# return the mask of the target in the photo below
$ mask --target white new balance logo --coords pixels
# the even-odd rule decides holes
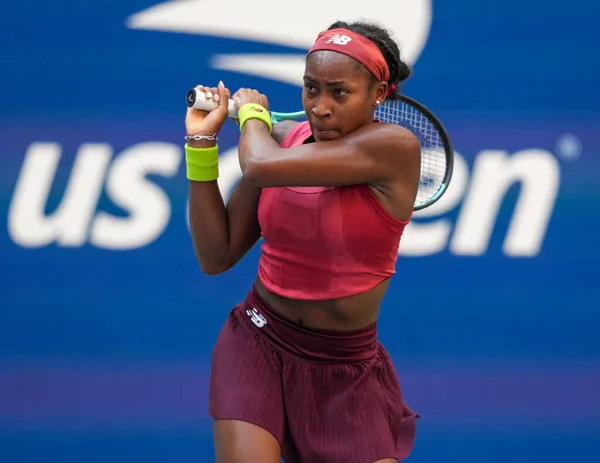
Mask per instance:
[[[337,45],[345,45],[349,43],[352,39],[351,37],[344,35],[338,34],[336,34],[332,36],[325,42],[328,43],[333,43]]]
[[[252,321],[257,327],[261,328],[268,323],[264,316],[258,313],[256,308],[251,309],[253,310],[248,310],[246,311],[248,315],[249,316],[250,316]]]

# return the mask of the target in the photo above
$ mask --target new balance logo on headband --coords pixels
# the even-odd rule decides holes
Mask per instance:
[[[338,45],[346,45],[353,39],[347,35],[335,34],[329,38],[325,43],[330,44],[328,43],[332,43]]]

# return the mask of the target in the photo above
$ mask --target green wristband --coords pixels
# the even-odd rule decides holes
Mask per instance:
[[[270,134],[272,130],[272,123],[270,115],[268,111],[263,106],[253,103],[247,103],[240,108],[238,112],[238,118],[241,132],[245,123],[250,119],[256,119],[260,120],[266,124]]]
[[[217,180],[219,175],[218,164],[218,145],[207,148],[196,148],[190,147],[186,142],[185,147],[187,176],[188,180],[195,181],[205,182]]]

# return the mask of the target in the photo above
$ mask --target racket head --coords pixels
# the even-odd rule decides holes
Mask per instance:
[[[450,138],[444,126],[431,110],[415,100],[404,95],[397,95],[397,99],[387,100],[376,109],[374,118],[384,123],[393,123],[409,130],[417,137],[421,146],[421,169],[419,185],[414,207],[414,212],[430,206],[440,199],[447,190],[451,180],[453,169],[454,153]]]

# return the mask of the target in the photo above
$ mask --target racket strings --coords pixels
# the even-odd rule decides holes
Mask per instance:
[[[425,114],[412,106],[400,100],[387,101],[376,109],[375,116],[380,122],[397,124],[409,130],[418,137],[421,147],[421,175],[415,205],[426,203],[438,194],[442,188],[447,168],[447,161],[444,143],[436,126]]]

